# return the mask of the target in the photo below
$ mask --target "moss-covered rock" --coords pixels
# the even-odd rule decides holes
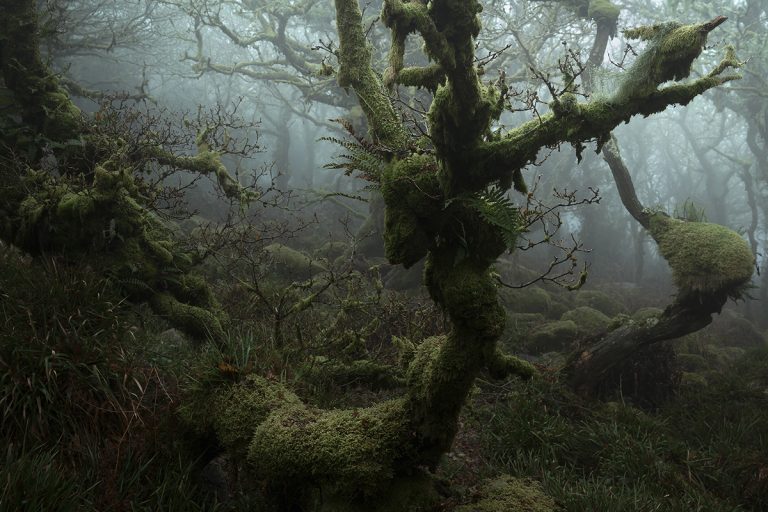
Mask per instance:
[[[677,358],[679,365],[684,372],[698,372],[707,369],[709,366],[705,358],[698,354],[678,353]]]
[[[569,311],[562,315],[561,320],[565,321],[570,320],[574,322],[578,327],[579,333],[584,335],[595,334],[607,330],[611,322],[609,317],[597,310],[587,306],[582,306]]]
[[[725,311],[709,326],[708,331],[720,344],[728,346],[744,348],[745,349],[762,346],[766,343],[763,336],[751,322],[737,313],[730,311]]]
[[[576,293],[575,302],[575,306],[587,306],[601,312],[609,317],[613,317],[621,313],[626,313],[625,306],[616,299],[601,291],[595,290],[581,290]]]
[[[547,323],[537,327],[532,331],[525,345],[526,350],[533,354],[541,354],[546,352],[563,350],[579,337],[579,329],[575,322],[571,320],[560,320]]]
[[[646,322],[650,320],[656,319],[663,313],[663,309],[652,307],[646,307],[638,310],[634,312],[631,316],[632,321],[639,323]]]
[[[675,283],[682,293],[725,294],[732,296],[739,296],[743,288],[751,279],[754,268],[754,257],[747,242],[735,232],[721,225],[701,222],[690,222],[671,218],[659,212],[650,218],[650,233],[658,244],[660,252],[670,265]]]
[[[555,512],[560,510],[553,499],[545,494],[540,484],[536,480],[515,478],[508,475],[502,475],[483,484],[478,490],[474,502],[457,507],[455,512]]]
[[[549,316],[550,309],[552,305],[552,299],[547,291],[538,287],[533,286],[521,289],[509,289],[501,291],[501,296],[505,306],[509,311],[517,313],[537,313]]]

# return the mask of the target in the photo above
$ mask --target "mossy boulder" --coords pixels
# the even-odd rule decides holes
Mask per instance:
[[[567,312],[561,316],[561,320],[565,321],[570,320],[574,322],[578,327],[579,333],[585,335],[596,334],[607,330],[611,322],[609,317],[597,310],[587,306],[581,306]]]
[[[613,317],[621,313],[626,313],[626,307],[616,299],[601,291],[595,290],[582,290],[577,292],[575,299],[575,305],[579,307],[583,306],[587,306],[596,310],[604,314],[609,317]]]
[[[498,343],[510,349],[515,349],[520,347],[522,342],[527,339],[528,333],[536,326],[545,323],[546,319],[541,313],[508,313],[504,332]]]
[[[541,288],[534,286],[521,289],[512,289],[504,290],[500,293],[505,306],[509,311],[517,313],[539,313],[548,316],[552,305],[552,300],[548,292]]]
[[[528,340],[525,344],[526,350],[533,354],[541,354],[546,352],[563,350],[579,337],[579,328],[575,322],[571,320],[559,320],[544,324],[534,329],[531,333]]]
[[[560,509],[552,498],[545,494],[540,484],[536,480],[515,478],[508,475],[503,475],[485,483],[478,489],[474,502],[457,507],[455,512],[556,512]]]
[[[702,355],[685,353],[677,353],[678,364],[684,372],[696,372],[706,370],[709,366],[706,360]]]
[[[663,313],[663,309],[652,307],[646,307],[636,310],[631,316],[632,321],[638,323],[642,323],[646,322],[650,320],[656,319]]]
[[[726,311],[714,320],[708,330],[719,343],[726,346],[745,348],[745,349],[762,346],[766,343],[763,336],[751,322],[741,315],[731,311]]]
[[[748,243],[737,233],[721,225],[702,222],[690,222],[671,218],[659,212],[650,218],[650,233],[657,242],[662,255],[670,265],[675,283],[683,294],[698,293],[710,295],[721,295],[738,296],[751,279],[754,269],[755,260]]]

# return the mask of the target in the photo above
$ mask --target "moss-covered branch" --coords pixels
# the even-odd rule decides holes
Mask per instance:
[[[679,83],[659,88],[661,84],[668,80],[687,76],[692,62],[700,52],[706,37],[684,37],[694,30],[700,31],[702,25],[691,25],[678,28],[666,33],[678,46],[662,37],[638,59],[637,63],[629,70],[624,82],[613,96],[607,99],[595,99],[587,103],[577,103],[574,99],[561,98],[559,109],[541,116],[512,130],[501,140],[483,144],[475,153],[475,158],[482,163],[482,170],[477,179],[477,186],[481,186],[488,178],[505,179],[512,170],[521,168],[534,161],[540,149],[546,147],[554,147],[562,143],[570,143],[578,148],[585,141],[595,139],[600,145],[606,141],[611,130],[636,115],[648,116],[662,111],[671,105],[686,105],[695,98],[708,90],[740,77],[736,75],[722,75],[723,70],[741,65],[729,49],[720,64],[707,75],[687,83]],[[658,70],[649,73],[649,68]]]
[[[335,0],[339,38],[339,61],[340,65],[337,77],[341,87],[351,87],[357,95],[370,126],[373,138],[388,148],[399,151],[406,147],[407,135],[379,77],[371,66],[371,50],[365,36],[362,25],[362,16],[357,0]]]

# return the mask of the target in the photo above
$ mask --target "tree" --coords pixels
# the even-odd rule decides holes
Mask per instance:
[[[740,65],[731,51],[708,75],[684,83],[710,32],[723,20],[691,25],[669,23],[635,29],[628,34],[648,41],[648,46],[611,95],[580,103],[575,93],[574,77],[566,77],[564,89],[552,91],[551,111],[506,132],[493,125],[514,97],[502,76],[492,84],[483,83],[475,65],[474,42],[481,29],[477,15],[483,8],[478,1],[436,0],[431,2],[386,0],[380,17],[392,34],[387,68],[381,75],[374,70],[357,0],[335,0],[338,35],[339,84],[354,91],[368,122],[371,140],[360,145],[358,154],[376,155],[383,169],[371,178],[379,183],[386,206],[385,245],[388,261],[410,267],[426,257],[425,283],[432,298],[448,315],[452,327],[447,336],[430,338],[418,344],[404,343],[402,356],[407,365],[405,396],[360,409],[325,411],[306,405],[279,383],[251,374],[235,384],[201,389],[197,404],[207,403],[209,412],[202,418],[194,402],[188,408],[189,419],[214,432],[225,447],[247,464],[253,473],[278,488],[307,489],[307,481],[319,484],[327,505],[363,510],[381,510],[406,498],[402,477],[419,472],[419,468],[433,468],[450,447],[457,430],[458,417],[477,376],[486,369],[494,376],[532,376],[532,366],[499,351],[496,343],[506,320],[490,270],[497,257],[512,247],[520,229],[519,212],[504,193],[512,185],[525,194],[522,171],[543,148],[572,143],[580,155],[586,141],[595,140],[599,150],[608,142],[611,129],[637,114],[652,115],[674,104],[684,105],[706,91],[738,77],[725,71]],[[427,116],[428,134],[420,139],[410,134],[387,93],[390,83],[422,87],[435,94]],[[405,42],[412,33],[421,36],[430,65],[405,66]],[[657,226],[660,238],[678,227],[671,219],[648,213],[649,221]],[[737,287],[751,276],[751,270],[715,287],[719,289]],[[410,498],[429,496],[411,488]],[[697,282],[686,282],[692,290],[703,291]],[[606,2],[599,2],[600,8],[615,10]]]
[[[93,117],[85,116],[74,104],[60,82],[43,61],[36,1],[2,1],[5,14],[0,25],[0,68],[3,84],[15,100],[1,117],[0,174],[4,198],[0,211],[0,239],[32,255],[57,254],[67,260],[92,259],[134,302],[148,302],[156,312],[195,338],[221,340],[226,317],[204,280],[190,272],[199,260],[198,255],[180,244],[154,211],[161,185],[149,178],[160,168],[213,176],[225,194],[244,200],[251,194],[231,177],[221,161],[222,154],[252,151],[252,146],[226,136],[227,123],[201,118],[195,124],[194,142],[169,126],[153,126],[153,117],[139,114],[121,120],[121,112],[107,109]],[[194,155],[182,155],[173,151],[181,145],[196,151]]]

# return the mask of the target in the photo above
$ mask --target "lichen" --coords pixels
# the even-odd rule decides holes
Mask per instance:
[[[650,233],[658,244],[660,252],[670,265],[675,283],[682,293],[723,294],[738,297],[751,278],[754,270],[754,257],[747,242],[735,232],[721,225],[701,222],[688,222],[671,218],[661,213],[657,213],[650,218]]]

